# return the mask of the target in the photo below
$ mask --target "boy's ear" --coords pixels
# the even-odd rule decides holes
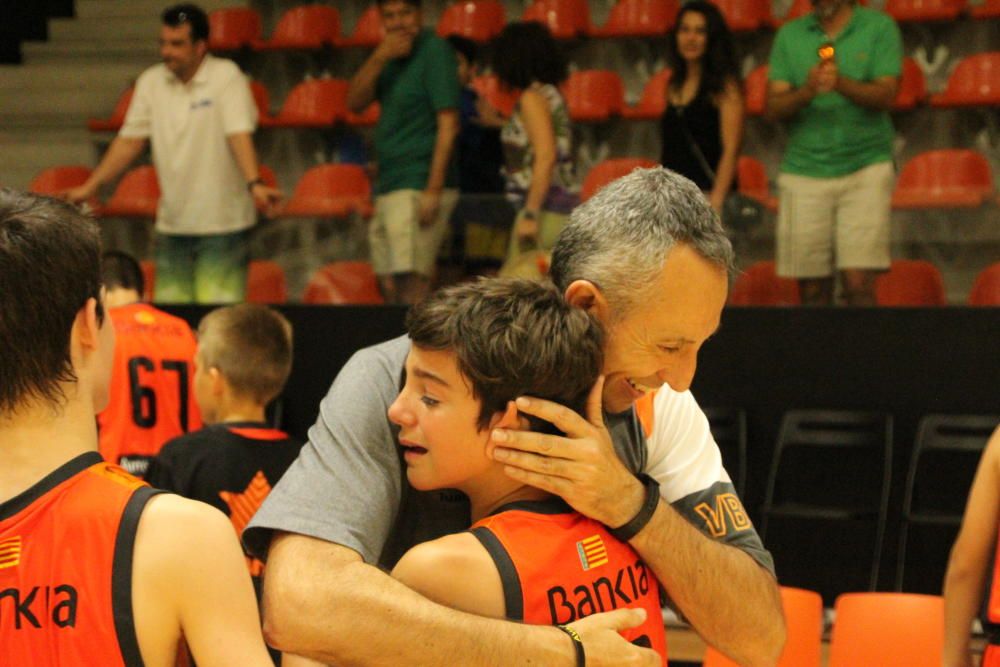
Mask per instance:
[[[514,401],[509,401],[506,409],[502,412],[495,413],[491,428],[500,428],[516,430],[528,430],[530,426],[527,418],[519,414]]]
[[[211,382],[211,393],[215,396],[221,396],[224,392],[227,386],[227,383],[224,377],[217,367],[212,366],[207,371],[209,377]]]

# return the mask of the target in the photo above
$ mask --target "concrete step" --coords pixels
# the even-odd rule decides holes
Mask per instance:
[[[160,23],[158,15],[150,14],[141,16],[123,16],[80,18],[69,19],[65,18],[49,20],[49,43],[56,44],[71,41],[99,40],[106,45],[121,41],[148,40],[155,45],[158,39]]]
[[[153,17],[157,20],[164,8],[170,4],[162,0],[76,0],[76,17],[83,18],[129,17]],[[245,6],[247,2],[238,0],[200,0],[197,4],[207,12],[217,9],[232,6]]]
[[[0,116],[9,115],[16,116],[37,115],[77,115],[84,119],[91,116],[102,116],[110,112],[117,98],[117,93],[100,88],[90,87],[86,81],[77,81],[75,87],[65,87],[58,89],[26,89],[14,94],[0,95]]]
[[[99,155],[98,146],[84,129],[64,129],[40,126],[36,128],[18,128],[6,129],[0,135],[0,152],[4,156],[0,163],[0,184],[19,189],[26,189],[36,174],[45,168],[56,165],[81,164],[89,166],[96,165]],[[10,128],[0,120],[5,128]]]
[[[56,63],[60,64],[86,62],[90,63],[125,62],[133,63],[137,62],[144,63],[146,67],[159,61],[158,47],[156,38],[139,38],[103,43],[98,40],[42,43],[23,43],[22,49],[26,63]]]
[[[32,89],[58,90],[63,89],[78,89],[82,87],[121,91],[140,74],[145,65],[136,66],[130,63],[90,63],[84,62],[63,64],[41,63],[32,63],[16,66],[0,66],[0,90],[11,90],[20,91]]]

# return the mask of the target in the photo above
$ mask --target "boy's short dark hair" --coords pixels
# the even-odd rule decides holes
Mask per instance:
[[[101,282],[100,265],[101,250],[99,229],[92,220],[67,203],[57,199],[0,188],[0,415],[11,415],[28,402],[39,401],[58,406],[65,400],[61,384],[76,381],[71,359],[70,340],[73,323],[79,311],[91,297],[97,299],[98,322],[103,322],[104,313],[100,293]]]
[[[479,46],[473,41],[459,35],[451,35],[446,38],[456,53],[461,54],[470,65],[479,62]]]
[[[198,329],[198,363],[217,368],[235,392],[264,405],[281,393],[290,374],[292,362],[292,326],[282,314],[264,305],[245,303],[213,310],[201,319]]]
[[[101,263],[102,279],[104,286],[108,289],[122,288],[136,291],[141,296],[144,292],[144,277],[140,265],[137,260],[130,255],[120,251],[108,251],[103,254]]]
[[[169,7],[162,12],[161,20],[164,25],[175,28],[185,24],[190,25],[190,34],[192,42],[205,41],[209,38],[209,22],[206,13],[197,5],[189,3],[184,3]]]
[[[506,409],[508,402],[519,396],[528,395],[560,403],[584,415],[587,397],[603,366],[603,332],[598,322],[584,310],[571,306],[551,284],[522,279],[488,278],[439,290],[410,309],[405,322],[413,344],[421,349],[453,351],[459,370],[470,383],[473,395],[481,404],[478,427],[484,429],[493,415]],[[553,432],[552,424],[528,416],[533,430]]]

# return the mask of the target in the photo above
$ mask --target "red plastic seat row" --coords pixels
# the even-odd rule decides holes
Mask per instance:
[[[994,182],[989,162],[983,156],[972,150],[964,149],[943,149],[929,151],[919,154],[905,164],[898,178],[892,201],[893,208],[901,209],[976,207],[988,202],[994,194]]]
[[[298,182],[291,197],[279,215],[283,217],[343,217],[356,213],[366,217],[372,215],[371,186],[367,174],[362,166],[351,164],[323,164],[311,168],[305,172]]]
[[[263,127],[292,127],[305,128],[328,127],[339,121],[354,125],[371,125],[378,121],[380,108],[377,102],[373,103],[361,114],[352,113],[347,106],[347,94],[349,82],[341,79],[315,79],[301,82],[290,91],[276,116],[263,116],[259,124]]]
[[[341,261],[328,264],[320,268],[312,275],[303,295],[303,303],[310,304],[345,305],[378,305],[384,303],[375,273],[369,263],[361,261]]]
[[[251,303],[272,304],[282,304],[287,302],[287,282],[285,273],[281,266],[272,260],[251,260],[248,265],[247,272],[246,301]],[[140,265],[142,270],[144,282],[144,289],[143,300],[152,301],[155,293],[156,267],[154,262],[150,260],[141,260]]]
[[[580,196],[582,201],[588,200],[603,187],[613,181],[630,173],[637,168],[648,168],[657,166],[658,162],[645,158],[611,158],[596,164],[588,172],[582,184]]]

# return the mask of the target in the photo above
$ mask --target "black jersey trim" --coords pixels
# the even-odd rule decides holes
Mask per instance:
[[[90,467],[104,461],[97,451],[89,451],[74,457],[47,475],[23,492],[0,504],[0,520],[8,518],[18,513],[49,492],[57,486]]]
[[[490,530],[482,525],[471,530],[472,534],[479,540],[494,561],[500,575],[504,594],[506,615],[508,619],[516,621],[523,621],[524,612],[522,587],[517,570],[509,554],[497,536]]]
[[[115,627],[119,645],[125,667],[145,667],[139,648],[135,627],[132,599],[132,581],[134,548],[138,524],[142,513],[149,499],[163,491],[144,486],[136,490],[128,500],[121,518],[115,544],[112,569],[112,608]]]
[[[516,501],[502,505],[488,515],[493,516],[507,511],[518,510],[547,515],[554,515],[572,513],[576,511],[567,503],[561,498],[554,496],[544,500],[534,500]]]

